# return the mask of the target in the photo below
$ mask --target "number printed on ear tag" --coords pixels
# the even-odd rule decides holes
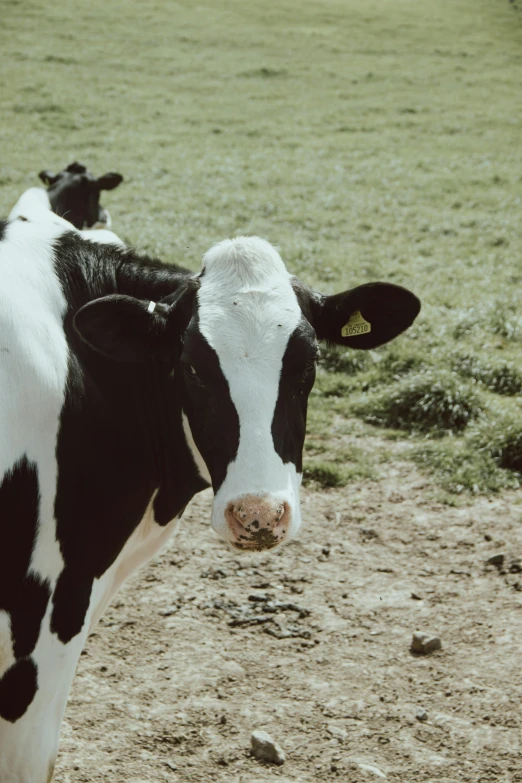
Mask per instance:
[[[348,322],[341,328],[341,334],[343,337],[356,336],[369,333],[371,332],[371,324],[365,320],[360,311],[355,311],[351,316]]]

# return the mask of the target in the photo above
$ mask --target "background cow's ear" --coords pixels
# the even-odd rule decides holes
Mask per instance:
[[[141,362],[168,351],[167,329],[168,317],[170,309],[167,305],[157,303],[151,313],[152,304],[148,301],[141,300],[126,296],[114,295],[95,300],[82,307],[74,316],[74,327],[82,339],[94,349],[109,358],[126,362]]]
[[[331,296],[311,297],[309,303],[312,324],[319,340],[325,340],[332,343],[360,349],[373,349],[391,340],[408,328],[414,321],[420,310],[420,302],[415,295],[403,287],[388,283],[378,283],[365,284],[345,292]]]
[[[48,170],[41,170],[38,175],[41,181],[47,186],[51,185],[59,179],[59,174],[54,174]]]
[[[109,172],[99,177],[96,181],[96,186],[101,190],[110,190],[114,189],[123,181],[123,177],[121,174],[114,172]]]

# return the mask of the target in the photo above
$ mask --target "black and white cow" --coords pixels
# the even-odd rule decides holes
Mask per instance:
[[[124,580],[164,545],[190,498],[210,484],[214,491],[211,527],[232,547],[243,552],[269,549],[291,540],[300,528],[299,492],[308,395],[313,387],[319,340],[366,349],[386,343],[407,328],[419,313],[419,300],[405,288],[385,283],[370,283],[330,297],[314,292],[289,274],[276,249],[256,236],[223,241],[207,251],[199,275],[117,247],[86,242],[62,220],[14,220],[0,225],[0,783],[44,783],[50,780],[58,748],[59,730],[75,668],[85,639]]]
[[[31,188],[22,195],[10,214],[10,218],[17,217],[36,207],[50,209],[59,216],[64,218],[78,229],[110,229],[111,221],[109,213],[100,204],[100,190],[114,190],[123,180],[122,175],[111,171],[96,179],[81,163],[74,162],[61,172],[54,174],[48,170],[40,171],[39,176],[48,189]]]

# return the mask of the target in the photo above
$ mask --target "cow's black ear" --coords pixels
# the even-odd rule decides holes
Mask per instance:
[[[168,352],[168,317],[170,309],[167,305],[133,298],[128,296],[112,295],[92,301],[80,309],[74,317],[74,327],[82,339],[95,350],[109,358],[125,362],[140,362]]]
[[[420,302],[416,296],[408,290],[398,285],[377,282],[365,284],[345,292],[330,296],[310,296],[308,303],[309,318],[316,332],[318,339],[353,348],[364,349],[372,349],[390,341],[409,327],[420,312]]]
[[[123,181],[123,177],[121,174],[114,172],[109,172],[99,177],[96,181],[96,186],[101,190],[111,190],[116,188]]]
[[[60,175],[58,174],[54,174],[48,170],[41,170],[38,175],[41,181],[47,186],[55,183],[59,179]]]

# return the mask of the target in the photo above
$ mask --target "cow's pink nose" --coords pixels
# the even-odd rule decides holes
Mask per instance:
[[[233,543],[238,548],[259,550],[272,548],[283,541],[286,535],[290,521],[290,510],[287,502],[254,496],[245,496],[235,502],[229,503],[226,512],[226,516],[229,528],[233,536]]]

